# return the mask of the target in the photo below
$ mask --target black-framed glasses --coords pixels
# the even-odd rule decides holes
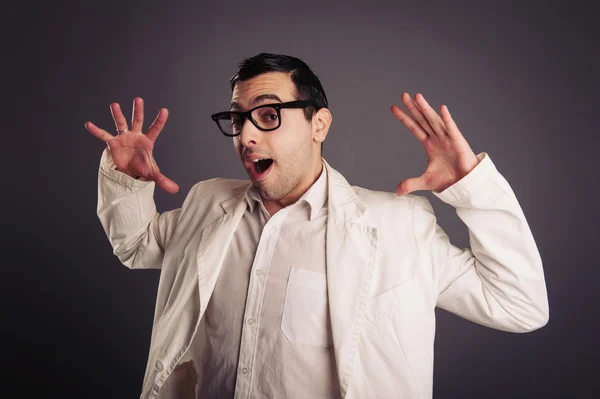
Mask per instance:
[[[283,108],[304,108],[310,106],[316,106],[316,102],[311,100],[298,100],[289,102],[265,104],[258,106],[247,111],[228,111],[212,114],[211,117],[215,122],[223,134],[229,137],[234,137],[240,134],[247,117],[257,129],[264,131],[273,131],[280,127],[281,123],[281,114],[280,110]]]

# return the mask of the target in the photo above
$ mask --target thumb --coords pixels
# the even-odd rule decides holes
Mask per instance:
[[[160,169],[157,164],[153,156],[151,155],[149,156],[152,169],[152,174],[149,178],[152,180],[162,189],[172,194],[176,194],[179,190],[179,186],[175,182],[168,178],[160,172]]]
[[[162,173],[158,172],[153,179],[159,187],[168,192],[172,194],[174,194],[178,192],[179,191],[179,187],[175,182],[168,178],[164,175]]]
[[[401,181],[398,185],[396,189],[396,195],[400,196],[419,190],[426,190],[427,186],[424,181],[421,175],[420,177],[411,178]]]

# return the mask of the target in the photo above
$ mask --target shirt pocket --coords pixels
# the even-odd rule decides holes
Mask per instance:
[[[324,347],[332,347],[332,337],[328,304],[326,274],[292,267],[287,286],[281,325],[281,329],[289,341],[294,343]]]

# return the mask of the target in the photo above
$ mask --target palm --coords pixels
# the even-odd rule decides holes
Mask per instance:
[[[447,109],[441,108],[442,118],[430,107],[422,96],[416,95],[417,102],[412,100],[407,93],[403,98],[405,104],[413,114],[415,119],[409,116],[396,106],[392,106],[392,111],[398,119],[402,121],[419,140],[424,147],[428,158],[428,165],[425,171],[421,176],[404,180],[398,185],[397,192],[399,196],[418,190],[429,190],[437,192],[441,192],[464,177],[480,162],[456,126]]]
[[[111,105],[111,111],[118,131],[124,133],[114,136],[104,130],[97,127],[90,122],[86,122],[86,128],[94,135],[107,143],[111,157],[118,170],[133,177],[143,177],[148,180],[155,181],[158,186],[170,193],[176,193],[179,189],[178,185],[161,173],[153,157],[154,144],[168,117],[167,109],[161,109],[157,117],[145,134],[142,133],[143,117],[143,100],[137,97],[134,101],[134,107],[131,130],[127,129],[127,123],[117,102]]]
[[[143,134],[138,132],[130,132],[132,133],[120,135],[109,141],[108,143],[113,161],[119,170],[123,170],[136,171],[139,176],[147,177],[151,176],[153,172],[151,166],[153,162],[149,161],[153,158],[152,154],[154,143]]]

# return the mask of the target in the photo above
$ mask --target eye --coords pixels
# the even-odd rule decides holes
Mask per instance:
[[[260,119],[266,122],[272,122],[277,121],[278,116],[276,111],[274,109],[266,108],[260,115]]]

